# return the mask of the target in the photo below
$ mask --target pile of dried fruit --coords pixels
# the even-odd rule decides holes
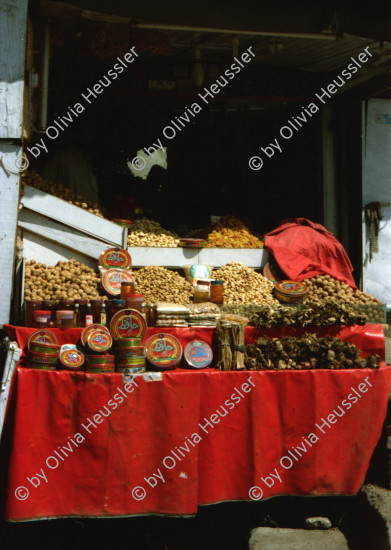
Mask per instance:
[[[179,237],[171,232],[162,228],[160,224],[147,218],[141,218],[143,219],[136,220],[129,231],[127,244],[128,246],[157,247],[177,247],[179,243]]]
[[[258,238],[251,234],[249,230],[243,222],[231,215],[227,215],[222,217],[212,228],[207,237],[205,247],[212,247],[237,248],[263,248],[263,243]]]
[[[135,283],[135,292],[144,294],[144,301],[148,304],[160,302],[169,302],[177,304],[187,304],[192,302],[193,293],[193,289],[192,285],[176,272],[161,267],[153,266],[148,266],[133,272]]]
[[[100,279],[92,268],[73,260],[57,262],[56,266],[47,266],[34,260],[26,261],[24,286],[25,300],[53,299],[51,300],[90,298],[99,298],[99,287]]]
[[[355,309],[344,304],[337,300],[329,298],[325,300],[323,304],[314,304],[310,305],[306,304],[303,308],[297,309],[297,308],[280,305],[276,306],[263,306],[251,315],[250,320],[253,325],[262,327],[283,326],[298,326],[302,327],[307,326],[363,325],[368,322],[368,317]]]
[[[262,337],[257,339],[255,344],[247,345],[245,351],[245,360],[246,368],[250,370],[276,370],[293,369],[297,370],[310,369],[341,369],[364,368],[379,368],[380,358],[376,355],[364,358],[360,358],[360,351],[357,347],[338,338],[326,337],[319,338],[313,334],[305,334],[301,339],[287,336],[280,339]]]
[[[224,280],[224,304],[278,304],[278,302],[273,296],[273,283],[268,280],[262,275],[257,273],[252,269],[245,266],[237,262],[231,262],[231,263],[213,271],[212,278]]]
[[[91,202],[82,196],[76,194],[70,189],[61,185],[46,181],[38,174],[34,172],[29,173],[23,173],[21,177],[22,187],[22,191],[25,184],[28,185],[62,199],[69,203],[84,209],[100,217],[104,217],[104,211],[95,203]]]

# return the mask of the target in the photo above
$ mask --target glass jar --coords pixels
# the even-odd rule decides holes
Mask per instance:
[[[198,279],[196,283],[195,289],[194,292],[194,303],[197,303],[208,302],[210,298],[210,281],[208,280]]]
[[[125,281],[121,281],[121,293],[120,295],[121,299],[127,301],[127,297],[130,295],[133,295],[134,291],[134,282]]]
[[[67,329],[72,328],[73,322],[73,310],[57,310],[56,313],[56,319],[57,327],[61,329]]]
[[[55,327],[56,325],[56,317],[57,301],[55,300],[43,300],[42,303],[42,309],[51,311],[50,326],[51,327]]]
[[[25,303],[25,326],[28,327],[34,327],[34,311],[42,309],[42,300],[26,300]]]
[[[51,312],[50,310],[36,310],[33,312],[34,320],[34,327],[39,328],[50,328]]]
[[[76,326],[79,327],[84,327],[85,325],[85,317],[87,313],[87,309],[88,299],[75,299],[74,301],[74,305],[78,304],[78,310],[76,318]],[[60,308],[63,309],[68,309],[66,308]]]
[[[210,284],[210,302],[211,302],[218,305],[223,305],[224,291],[224,281],[222,280],[212,280]]]
[[[91,310],[93,317],[93,323],[96,324],[101,324],[101,315],[103,300],[101,299],[91,299],[90,302],[91,306]]]
[[[126,300],[126,307],[131,309],[135,309],[141,312],[142,312],[142,305],[144,301],[144,297],[143,294],[128,294]]]
[[[73,310],[74,308],[74,300],[64,299],[59,301],[58,308],[56,309],[61,310]]]

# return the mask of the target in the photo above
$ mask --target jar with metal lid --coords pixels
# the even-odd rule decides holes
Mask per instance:
[[[222,280],[212,280],[210,284],[210,302],[211,302],[218,305],[223,305],[224,291],[224,281]]]
[[[42,300],[26,300],[25,303],[25,326],[28,327],[34,327],[34,311],[42,309]]]
[[[57,301],[55,300],[43,300],[42,303],[42,309],[51,311],[50,326],[51,327],[55,327],[56,325],[56,317]]]

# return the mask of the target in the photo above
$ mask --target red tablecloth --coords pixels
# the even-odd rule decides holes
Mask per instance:
[[[198,505],[234,500],[249,500],[249,489],[256,485],[252,496],[267,498],[278,495],[355,494],[363,483],[371,455],[381,434],[391,382],[391,368],[383,367],[377,370],[254,372],[232,372],[179,370],[163,373],[162,381],[147,381],[139,377],[126,387],[120,374],[108,375],[38,371],[18,367],[8,419],[12,432],[5,516],[13,520],[74,516],[115,516],[158,513],[179,515],[196,513]],[[379,335],[364,336],[360,336],[376,347]],[[212,335],[211,329],[200,329],[203,336]]]

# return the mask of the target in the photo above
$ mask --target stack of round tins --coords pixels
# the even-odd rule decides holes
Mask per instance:
[[[196,368],[205,368],[209,366],[212,361],[213,357],[213,353],[211,348],[206,342],[194,340],[186,345],[184,349],[184,356],[189,366]]]
[[[103,252],[99,258],[99,262],[102,267],[106,269],[116,268],[119,269],[128,269],[131,265],[131,257],[127,251],[123,249],[115,248],[110,248]]]
[[[80,370],[84,364],[85,360],[84,354],[80,350],[76,349],[67,349],[60,354],[60,360],[61,368],[65,370],[76,371]]]
[[[131,374],[143,372],[146,370],[145,363],[145,359],[144,346],[141,345],[141,338],[123,338],[116,341],[116,350],[115,354],[116,364],[116,371],[122,373]]]
[[[182,346],[178,339],[170,334],[162,333],[160,334],[156,334],[147,341],[145,345],[145,351],[146,357],[152,366],[161,370],[168,369],[172,369],[179,365],[182,357]]]
[[[308,292],[308,288],[306,284],[302,282],[293,281],[289,280],[286,280],[275,283],[275,294],[278,299],[283,302],[288,303],[302,303],[305,297]]]
[[[82,331],[80,339],[83,346],[86,347],[87,343],[88,336],[89,336],[91,332],[98,331],[104,331],[108,333],[109,335],[109,332],[107,328],[103,325],[99,324],[93,324],[89,325]]]
[[[57,340],[54,334],[48,330],[42,330],[33,332],[29,339],[27,344],[28,352],[27,361],[28,359],[28,368],[31,368],[41,370],[56,370],[59,354],[60,347],[57,343]]]
[[[124,309],[117,312],[112,318],[110,324],[110,330],[111,334],[115,340],[123,339],[136,338],[144,339],[147,329],[147,325],[144,317],[138,310],[132,309]]]

